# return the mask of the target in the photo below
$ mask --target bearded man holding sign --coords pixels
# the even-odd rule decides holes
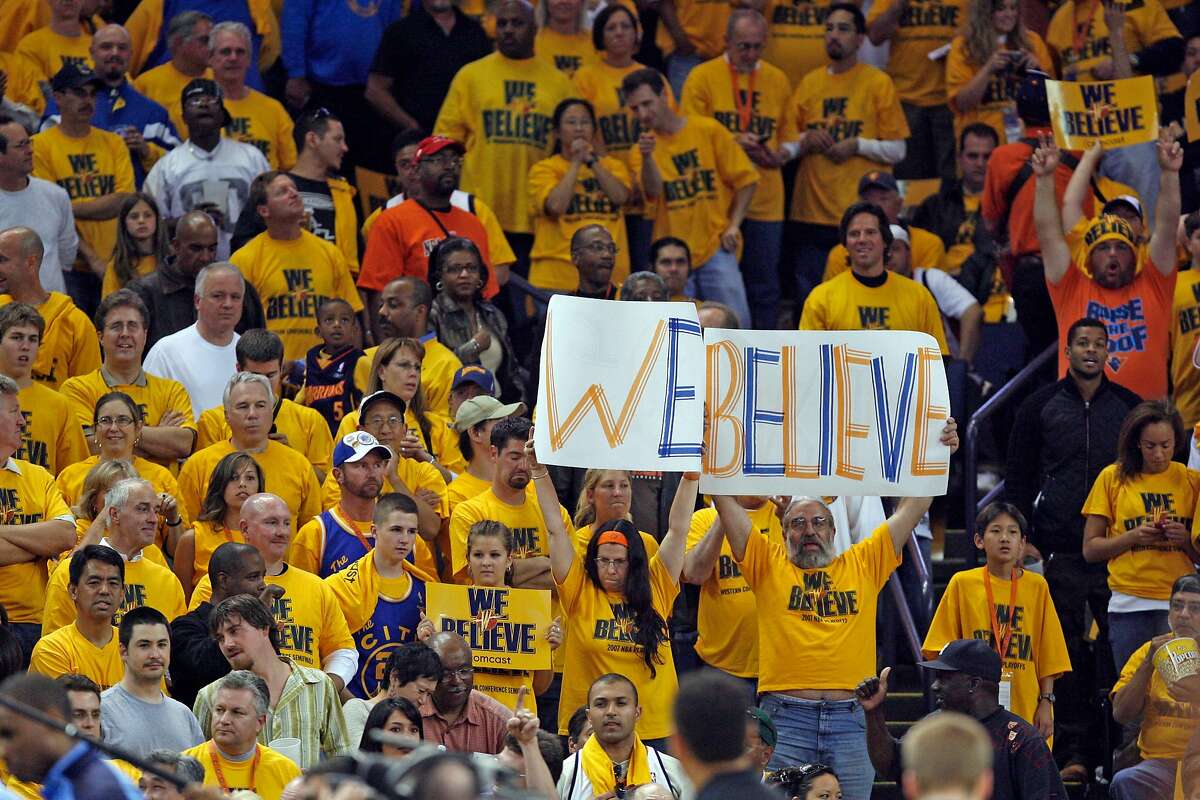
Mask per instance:
[[[759,688],[762,706],[774,722],[780,735],[770,766],[773,770],[789,764],[820,761],[836,770],[846,797],[869,797],[874,776],[867,749],[863,711],[854,697],[855,684],[874,670],[876,609],[879,592],[900,562],[905,545],[932,502],[932,497],[901,497],[893,514],[868,538],[835,557],[832,513],[820,499],[794,498],[782,516],[783,546],[753,533],[750,518],[732,496],[715,497],[720,521],[733,555],[756,598],[759,617]],[[950,417],[941,431],[940,442],[954,452],[958,447],[957,423]],[[797,653],[822,653],[822,659],[796,658]]]

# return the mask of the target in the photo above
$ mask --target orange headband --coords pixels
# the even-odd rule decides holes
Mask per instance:
[[[625,535],[615,530],[609,530],[600,534],[597,543],[598,545],[609,544],[616,544],[628,548],[628,541]]]

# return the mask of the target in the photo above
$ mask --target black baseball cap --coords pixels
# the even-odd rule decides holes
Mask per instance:
[[[889,191],[899,192],[899,186],[894,176],[890,173],[884,171],[872,170],[861,177],[858,186],[858,192],[860,196],[869,189],[874,188],[879,188]]]
[[[216,98],[221,107],[224,117],[223,127],[229,124],[231,117],[223,102],[223,92],[220,86],[216,81],[205,78],[195,78],[188,83],[181,92],[181,107],[185,107],[190,99],[197,97],[211,97]]]
[[[406,413],[407,405],[403,399],[391,392],[384,390],[379,390],[364,397],[359,406],[360,419],[360,423],[366,420],[370,407],[381,401],[387,401],[399,408],[402,416]]]
[[[85,65],[68,62],[51,78],[51,91],[60,92],[83,87],[89,85],[94,86],[97,90],[105,84],[94,71]]]
[[[999,684],[1001,677],[1001,659],[989,642],[981,639],[961,639],[950,642],[944,646],[936,659],[927,661],[919,662],[918,666],[938,671],[949,672],[959,672]]]

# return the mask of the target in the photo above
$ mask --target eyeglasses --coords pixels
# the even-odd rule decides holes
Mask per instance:
[[[1189,615],[1200,616],[1200,603],[1187,603],[1181,600],[1171,600],[1169,606],[1170,611],[1176,613],[1180,613],[1186,610]]]
[[[334,116],[330,110],[324,107],[319,107],[304,114],[301,120],[308,122],[313,122],[322,119],[330,118]]]
[[[811,519],[800,516],[795,517],[787,521],[785,525],[787,529],[803,530],[807,527],[814,529],[823,529],[828,524],[828,517],[818,515],[811,518]]]
[[[221,103],[221,99],[212,95],[194,95],[185,99],[184,104],[185,107],[200,107],[204,106],[217,105]]]
[[[579,246],[581,250],[586,250],[597,253],[609,253],[614,255],[619,252],[619,248],[611,242],[607,243],[599,241],[594,241]]]
[[[367,424],[379,428],[384,426],[395,427],[402,425],[404,421],[402,416],[394,415],[387,416],[375,415],[366,419]]]
[[[396,361],[391,365],[402,371],[415,371],[419,372],[421,369],[421,362],[405,361]]]
[[[446,669],[443,673],[443,678],[455,678],[461,681],[465,681],[473,676],[474,670],[473,666],[466,666],[453,670]]]
[[[733,47],[740,52],[760,51],[764,49],[766,43],[760,42],[734,42]]]
[[[461,155],[453,154],[440,154],[436,155],[424,156],[419,160],[422,164],[426,163],[441,167],[461,167],[464,160]]]
[[[136,420],[129,416],[121,415],[122,416],[112,417],[107,416],[96,419],[96,426],[98,427],[111,428],[109,427],[127,428],[133,425]]]
[[[626,568],[629,563],[627,559],[612,559],[601,557],[597,557],[595,561],[599,570],[601,571],[622,570]]]
[[[475,264],[463,264],[461,265],[447,265],[442,268],[442,272],[448,276],[470,273],[479,273],[479,266]]]

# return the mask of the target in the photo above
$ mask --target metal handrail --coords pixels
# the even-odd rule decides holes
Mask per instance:
[[[1033,380],[1037,372],[1057,354],[1057,344],[1052,344],[1040,353],[972,414],[965,433],[963,466],[964,476],[964,523],[969,529],[978,513],[986,503],[991,502],[1003,490],[1003,482],[986,494],[982,501],[978,500],[976,459],[977,443],[980,426],[1021,389]],[[978,550],[974,556],[978,565]]]

